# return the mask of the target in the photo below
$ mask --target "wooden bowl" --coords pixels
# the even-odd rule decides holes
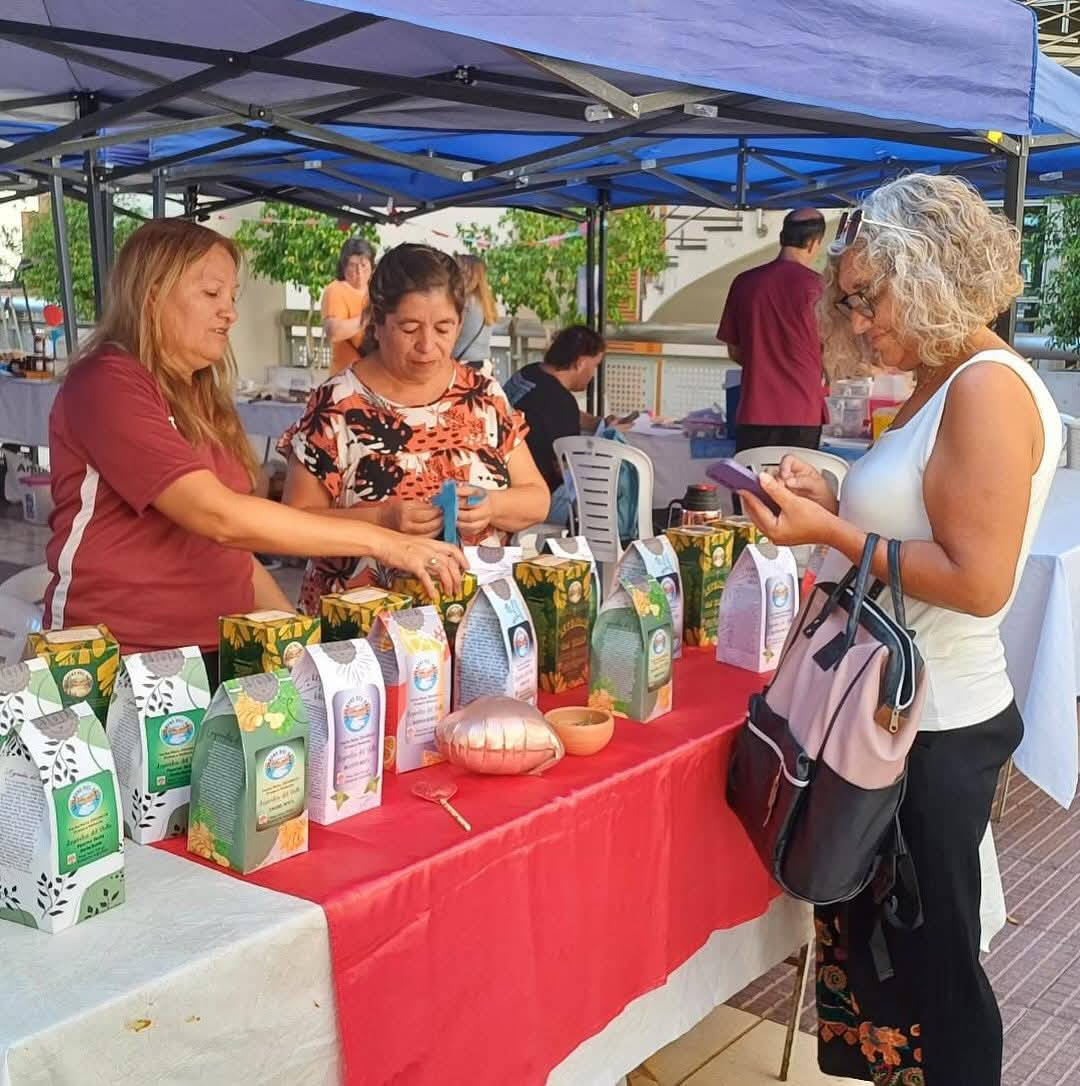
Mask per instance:
[[[611,739],[614,732],[614,718],[609,711],[581,706],[552,709],[544,715],[562,740],[567,754],[582,756],[594,754],[604,748]]]

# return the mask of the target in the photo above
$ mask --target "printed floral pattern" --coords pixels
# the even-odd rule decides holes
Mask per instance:
[[[841,1042],[851,1048],[858,1046],[875,1086],[926,1086],[926,1076],[921,1066],[922,1052],[919,1042],[921,1027],[917,1023],[905,1028],[879,1025],[863,1018],[856,998],[850,989],[848,975],[842,964],[847,956],[836,919],[829,923],[816,916],[817,1004],[820,1040],[825,1044]]]
[[[512,409],[497,381],[456,362],[453,377],[445,394],[432,404],[410,408],[385,400],[362,383],[350,369],[332,378],[313,392],[302,420],[285,434],[277,448],[285,457],[292,453],[327,489],[335,506],[347,507],[366,502],[381,502],[391,497],[414,500],[435,497],[444,482],[451,480],[492,489],[506,489],[509,485],[508,456],[525,438],[528,428],[521,413]],[[307,614],[317,614],[320,596],[376,581],[375,571],[368,559],[337,558],[314,560],[308,564],[299,605]],[[497,532],[480,539],[465,539],[464,543],[504,543]]]

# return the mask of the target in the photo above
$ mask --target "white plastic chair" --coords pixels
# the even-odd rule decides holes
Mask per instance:
[[[850,465],[846,460],[833,454],[811,449],[781,446],[769,446],[745,450],[735,455],[734,459],[744,466],[759,474],[766,469],[778,467],[786,455],[793,455],[820,471],[838,497]]]
[[[41,607],[13,596],[0,594],[0,666],[16,663],[22,659],[28,635],[41,629],[43,612]]]
[[[522,557],[526,559],[534,557],[542,553],[546,540],[550,538],[563,538],[569,534],[567,526],[558,524],[545,522],[531,526],[514,534],[511,543],[522,548]]]
[[[601,576],[606,592],[610,587],[615,568],[623,552],[619,531],[617,501],[619,469],[625,462],[636,471],[638,481],[637,538],[653,537],[652,512],[654,474],[652,462],[646,454],[627,444],[597,437],[576,436],[557,439],[553,444],[556,456],[573,483],[579,533],[584,535],[601,570]]]
[[[767,446],[742,451],[734,456],[736,461],[758,474],[767,469],[778,467],[787,454],[794,455],[821,473],[834,492],[838,497],[850,465],[841,457],[817,450],[782,446]],[[805,572],[814,551],[812,544],[791,547],[800,576]]]
[[[39,605],[43,604],[45,593],[52,577],[45,563],[21,570],[0,583],[0,595],[14,597],[31,604]]]

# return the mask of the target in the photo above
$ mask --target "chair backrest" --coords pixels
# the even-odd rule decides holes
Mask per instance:
[[[51,576],[47,566],[43,564],[21,570],[0,583],[0,595],[12,596],[33,604],[42,604]]]
[[[838,496],[842,485],[850,466],[842,457],[812,449],[781,446],[768,446],[746,450],[735,455],[735,460],[756,473],[760,473],[768,468],[778,467],[785,456],[789,454],[794,455],[821,473]]]
[[[22,659],[28,635],[41,629],[43,612],[40,607],[14,596],[0,594],[0,666],[16,663]]]
[[[617,501],[619,469],[624,463],[636,470],[638,482],[637,538],[649,538],[653,536],[652,511],[654,475],[652,462],[646,454],[628,444],[598,437],[575,436],[556,439],[553,448],[565,473],[569,474],[576,496],[578,530],[587,540],[596,560],[606,567],[619,561],[623,550],[620,538]]]

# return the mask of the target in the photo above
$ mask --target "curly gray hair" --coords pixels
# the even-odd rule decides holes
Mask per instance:
[[[890,182],[870,194],[862,204],[863,225],[850,250],[864,260],[872,276],[864,292],[872,298],[888,286],[893,301],[896,333],[917,345],[923,364],[937,366],[961,353],[967,340],[979,328],[990,323],[1020,295],[1024,286],[1020,271],[1020,232],[1002,215],[991,210],[969,183],[958,177],[914,173]],[[819,309],[826,370],[835,377],[868,371],[874,362],[864,337],[854,335],[849,317],[838,312],[835,304],[842,294],[838,282],[839,260],[845,250],[841,242],[830,245],[825,287]]]

